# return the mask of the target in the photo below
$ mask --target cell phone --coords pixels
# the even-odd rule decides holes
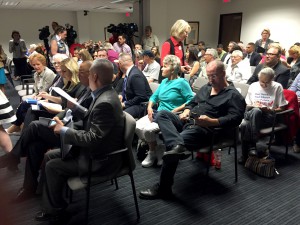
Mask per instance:
[[[48,127],[51,127],[57,124],[55,120],[50,120],[48,124]]]

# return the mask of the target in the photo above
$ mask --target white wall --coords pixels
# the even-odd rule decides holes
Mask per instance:
[[[271,31],[271,39],[275,41],[279,41],[285,49],[289,49],[291,45],[295,43],[300,41],[300,23],[299,16],[300,0],[250,0],[231,0],[231,3],[223,3],[223,0],[218,0],[219,2],[220,14],[236,13],[241,12],[243,13],[241,35],[241,39],[244,43],[253,42],[260,38],[261,38],[261,31],[265,28],[269,28]]]
[[[72,12],[53,11],[41,10],[14,10],[0,9],[0,24],[1,30],[0,43],[3,46],[5,53],[11,56],[8,51],[8,43],[11,38],[11,34],[12,30],[17,30],[21,33],[21,38],[25,40],[28,49],[30,44],[37,43],[41,43],[38,37],[40,32],[38,30],[43,27],[47,25],[50,27],[50,32],[53,32],[51,26],[52,21],[55,21],[63,25],[67,23],[72,24],[76,29],[77,25],[76,15]]]
[[[171,26],[179,19],[183,19],[187,21],[199,21],[200,25],[199,34],[199,41],[201,40],[205,41],[208,45],[212,46],[216,46],[217,42],[218,35],[219,7],[218,1],[214,0],[190,0],[186,1],[178,0],[147,0],[150,1],[150,24],[153,29],[153,33],[157,35],[159,39],[161,44],[167,39],[169,38],[169,34]]]
[[[6,54],[11,57],[11,55],[8,51],[8,43],[11,38],[11,34],[12,30],[18,30],[25,41],[28,49],[30,44],[35,43],[41,43],[38,37],[39,33],[39,29],[47,25],[50,26],[50,32],[53,32],[51,26],[52,21],[55,21],[62,25],[68,23],[74,26],[74,30],[76,30],[78,34],[78,41],[83,42],[91,39],[94,40],[104,40],[104,27],[105,27],[112,23],[116,25],[120,23],[128,23],[133,22],[137,23],[132,15],[126,18],[125,13],[120,14],[116,13],[96,13],[90,12],[87,16],[83,16],[83,12],[59,11],[35,10],[6,10],[0,9],[0,24],[1,30],[0,41]],[[107,36],[110,36],[109,32]]]

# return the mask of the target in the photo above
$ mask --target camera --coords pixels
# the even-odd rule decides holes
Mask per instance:
[[[110,33],[115,33],[119,35],[120,34],[124,34],[129,38],[130,38],[135,34],[133,33],[138,32],[138,28],[137,24],[133,23],[121,23],[117,25],[111,24],[107,27],[107,31]]]
[[[49,26],[46,26],[42,28],[37,31],[40,31],[39,35],[39,39],[41,40],[45,40],[48,39],[49,35],[50,36]]]
[[[77,38],[77,32],[74,30],[72,25],[66,24],[65,23],[67,34],[67,36],[66,41],[69,46],[75,43],[75,39]]]

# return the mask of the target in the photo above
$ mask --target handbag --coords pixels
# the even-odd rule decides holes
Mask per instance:
[[[245,166],[246,168],[260,176],[270,178],[275,176],[276,169],[275,168],[275,159],[274,159],[269,156],[263,158],[259,158],[255,156],[249,156],[247,160],[246,161]]]

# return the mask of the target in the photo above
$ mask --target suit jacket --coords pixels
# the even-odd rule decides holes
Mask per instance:
[[[249,62],[250,62],[250,66],[257,66],[261,60],[261,58],[262,58],[260,54],[256,52],[252,52]]]
[[[275,81],[281,84],[284,89],[287,89],[289,79],[290,75],[290,70],[279,61],[272,69],[275,71],[275,75],[274,80]],[[263,68],[268,67],[264,64],[259,64],[254,71],[253,75],[251,76],[247,82],[249,85],[253,83],[258,81],[258,74]]]
[[[101,160],[101,163],[93,163],[92,171],[98,171],[104,163],[105,165],[105,159],[100,158],[105,154],[120,149],[124,147],[124,142],[123,138],[124,132],[124,117],[121,105],[117,94],[110,84],[109,85],[101,89],[91,104],[88,112],[83,119],[83,130],[77,130],[69,128],[61,138],[64,138],[64,143],[73,145],[72,149],[78,152],[78,172],[81,177],[86,174],[88,170],[88,165],[90,153],[92,154],[95,161]],[[107,159],[106,162],[109,162]],[[114,164],[110,162],[110,164]]]
[[[126,93],[125,91],[126,97],[125,108],[128,108],[134,105],[139,105],[143,102],[147,102],[152,94],[149,84],[146,78],[143,74],[137,67],[133,66],[130,71],[128,75],[126,86]]]

